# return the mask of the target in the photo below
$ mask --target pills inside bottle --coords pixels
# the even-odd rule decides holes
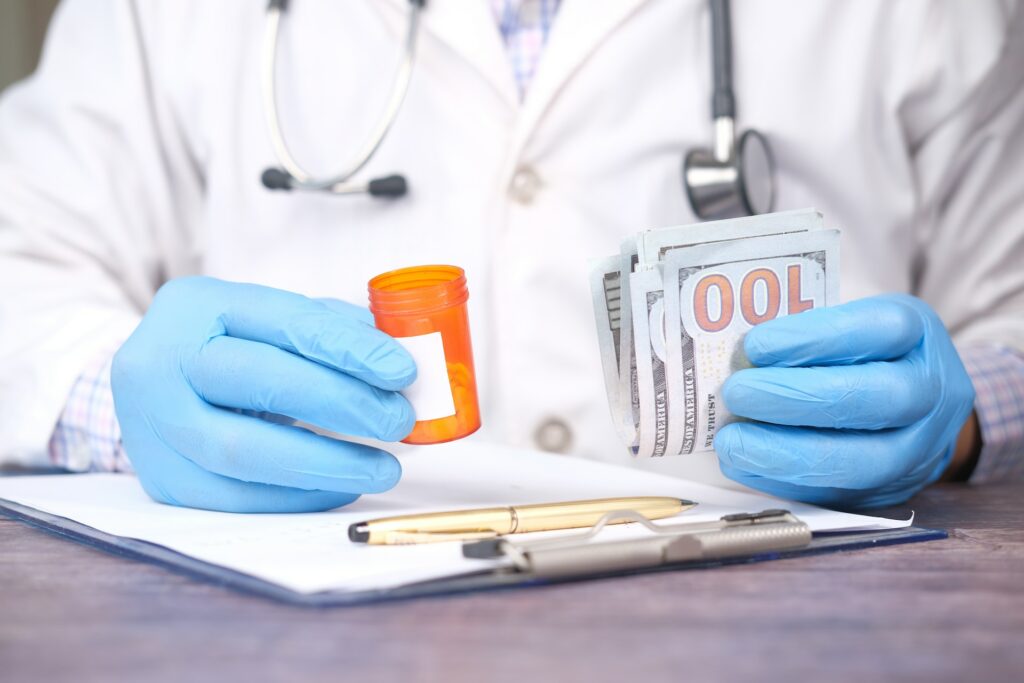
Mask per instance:
[[[418,419],[411,433],[403,442],[413,444],[432,444],[455,440],[475,432],[481,425],[467,311],[468,291],[464,270],[455,266],[430,265],[405,268],[378,275],[369,281],[370,308],[377,328],[394,337],[410,352],[417,364],[417,380],[403,392],[412,405]]]

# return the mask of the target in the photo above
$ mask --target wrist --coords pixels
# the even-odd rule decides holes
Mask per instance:
[[[976,412],[972,411],[961,429],[956,442],[953,455],[942,476],[939,481],[966,481],[974,470],[982,444],[981,433]]]

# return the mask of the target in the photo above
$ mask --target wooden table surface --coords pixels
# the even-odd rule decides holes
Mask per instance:
[[[0,517],[0,682],[18,681],[213,680],[491,681],[791,680],[922,681],[1024,681],[1024,488],[1023,484],[986,487],[947,485],[932,488],[911,501],[919,525],[950,529],[948,540],[708,570],[676,572],[524,590],[503,591],[348,608],[320,609],[290,607],[195,581],[154,566],[108,555]]]

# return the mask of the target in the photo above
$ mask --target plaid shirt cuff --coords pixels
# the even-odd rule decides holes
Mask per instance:
[[[983,446],[975,469],[970,478],[971,483],[983,483],[1024,478],[1024,357],[1019,352],[997,345],[981,345],[965,348],[960,355],[973,382],[976,393],[975,409],[980,426]]]
[[[94,471],[131,471],[132,467],[127,458],[121,442],[121,434],[115,413],[110,378],[110,370],[114,353],[110,351],[97,357],[85,368],[73,386],[49,443],[49,458],[54,466],[75,472]]]

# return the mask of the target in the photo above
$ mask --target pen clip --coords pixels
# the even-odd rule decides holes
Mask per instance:
[[[477,543],[468,543],[463,546],[464,556],[483,559],[505,556],[522,559],[522,553],[585,544],[594,539],[607,526],[619,521],[635,522],[640,524],[655,535],[671,536],[677,533],[673,527],[661,527],[652,523],[648,518],[633,510],[619,510],[606,512],[591,528],[581,533],[565,534],[554,537],[517,542],[513,542],[503,536],[495,535]]]
[[[625,521],[638,523],[654,534],[672,534],[664,528],[656,525],[645,516],[633,510],[608,511],[588,530],[580,534],[567,535],[549,539],[542,539],[530,542],[531,548],[537,548],[561,545],[567,540],[575,542],[586,542],[592,540],[607,526],[618,521]]]

